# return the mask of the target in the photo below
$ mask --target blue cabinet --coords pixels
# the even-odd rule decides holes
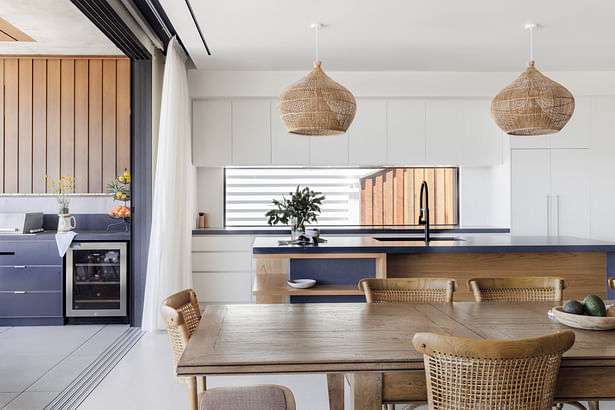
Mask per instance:
[[[58,325],[63,324],[63,265],[54,240],[32,239],[34,240],[0,240],[0,325]]]

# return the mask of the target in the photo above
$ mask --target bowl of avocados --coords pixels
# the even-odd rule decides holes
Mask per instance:
[[[615,309],[608,309],[602,299],[595,295],[589,295],[582,302],[575,300],[566,301],[563,306],[552,308],[553,316],[561,323],[568,326],[581,329],[592,330],[608,330],[615,329]]]

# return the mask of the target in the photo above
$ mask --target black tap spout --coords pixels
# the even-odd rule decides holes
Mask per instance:
[[[418,223],[420,225],[425,225],[425,241],[427,244],[430,240],[429,203],[428,185],[426,181],[423,181],[421,185],[420,196],[420,211]],[[423,207],[423,203],[425,204]]]

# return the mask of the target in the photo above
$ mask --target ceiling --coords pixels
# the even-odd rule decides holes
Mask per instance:
[[[314,36],[308,24],[319,21],[327,26],[320,32],[320,54],[325,70],[520,71],[529,57],[529,33],[522,28],[526,23],[534,22],[540,25],[534,36],[536,66],[541,70],[554,71],[615,70],[615,2],[610,0],[581,1],[577,0],[338,0],[191,0],[191,5],[212,54],[208,57],[183,1],[160,0],[197,66],[202,69],[237,70],[307,70],[312,66]]]
[[[121,51],[92,23],[68,0],[0,0],[0,17],[8,22],[35,40],[34,42],[6,42],[0,41],[0,54],[6,55],[23,54],[58,55],[122,55]]]

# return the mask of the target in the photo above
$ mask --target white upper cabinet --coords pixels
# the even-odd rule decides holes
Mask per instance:
[[[272,102],[270,111],[271,115],[271,141],[272,165],[306,165],[310,163],[309,159],[310,151],[310,137],[301,135],[292,134],[288,132],[278,113],[276,102]]]
[[[463,118],[463,100],[428,100],[426,103],[426,165],[459,165],[462,159],[464,143],[463,138],[463,127],[464,123]]]
[[[233,165],[266,165],[271,164],[271,137],[270,104],[270,100],[244,100],[242,101],[233,101],[232,106]]]
[[[492,119],[490,113],[490,101],[486,100],[468,100],[463,103],[464,108],[463,121],[463,139],[464,145],[463,150],[462,165],[471,166],[484,166],[502,164],[502,149],[504,134],[495,123]]]
[[[388,125],[387,146],[387,165],[423,165],[426,163],[425,140],[425,102],[420,100],[389,100],[387,104],[387,121]]]
[[[331,136],[310,136],[310,165],[330,166],[341,165],[348,165],[348,134],[346,134]]]
[[[572,117],[564,128],[558,133],[552,134],[550,139],[552,148],[589,148],[591,140],[590,130],[591,128],[591,97],[579,97],[575,99],[575,110]]]
[[[231,165],[232,159],[232,131],[231,116],[232,110],[230,101],[214,100],[194,100],[192,107],[192,118],[193,122],[192,131],[192,160],[194,165],[206,167]]]
[[[350,164],[355,165],[383,165],[386,163],[387,151],[387,104],[385,100],[359,100],[357,103],[357,111],[353,122],[348,131],[349,157]]]

